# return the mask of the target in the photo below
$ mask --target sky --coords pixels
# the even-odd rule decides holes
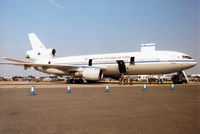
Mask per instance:
[[[200,74],[200,52],[200,0],[0,0],[0,57],[9,57],[24,60],[26,52],[27,51],[32,49],[27,34],[32,32],[35,33],[47,48],[55,48],[57,51],[57,57],[77,55],[94,54],[120,52],[129,52],[140,51],[140,44],[147,43],[151,43],[156,42],[156,50],[170,50],[185,53],[196,59],[199,64],[185,72],[188,74]],[[34,75],[46,75],[30,69],[25,71],[23,67],[4,65],[0,65],[0,76],[14,76],[19,75],[23,76]],[[1,62],[5,60],[0,60]]]

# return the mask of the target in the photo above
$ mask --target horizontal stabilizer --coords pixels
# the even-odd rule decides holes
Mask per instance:
[[[1,58],[5,60],[12,61],[22,63],[32,63],[28,61],[19,60],[6,57]]]

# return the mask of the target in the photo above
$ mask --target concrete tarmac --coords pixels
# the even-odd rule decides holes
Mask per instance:
[[[39,88],[35,87],[35,91],[38,95],[31,96],[29,95],[31,87],[29,88],[0,88],[0,134],[198,134],[200,131],[200,85],[175,85],[175,90],[171,90],[171,85],[160,86],[154,86],[147,85],[147,90],[143,92],[143,85],[137,86],[110,86],[111,92],[109,93],[105,92],[105,86],[71,86],[72,93],[67,95],[66,90],[68,88]]]

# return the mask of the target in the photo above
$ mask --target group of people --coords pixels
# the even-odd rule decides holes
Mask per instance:
[[[129,78],[124,76],[126,75],[122,74],[119,80],[119,84],[122,85],[122,84],[127,85],[128,84],[133,85],[133,78],[131,77],[128,79]]]

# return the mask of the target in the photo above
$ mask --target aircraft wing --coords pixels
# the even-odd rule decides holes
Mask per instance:
[[[70,69],[85,68],[97,68],[105,70],[106,69],[101,67],[87,66],[80,66],[70,65],[56,64],[48,64],[34,63],[19,63],[21,62],[17,63],[2,62],[0,64],[13,65],[19,66],[32,67],[41,67],[48,68],[52,68],[64,70],[68,71],[66,70]]]
[[[23,63],[33,63],[31,62],[22,60],[12,59],[14,58],[3,57],[2,59],[10,61],[18,62]]]

